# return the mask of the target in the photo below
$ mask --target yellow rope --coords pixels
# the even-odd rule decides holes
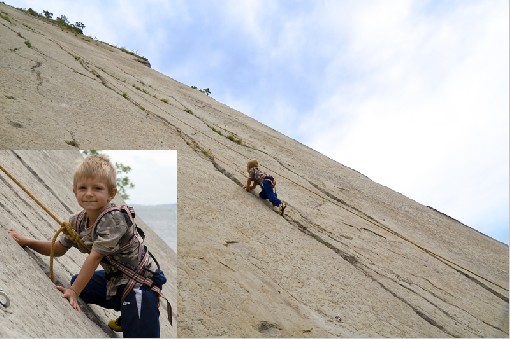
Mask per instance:
[[[61,226],[57,231],[53,237],[50,250],[50,278],[52,282],[54,282],[53,263],[55,242],[59,234],[62,232],[70,237],[72,241],[76,242],[82,247],[89,250],[81,240],[78,233],[72,228],[71,224],[67,221],[61,221],[44,205],[20,182],[8,171],[0,164],[0,169],[14,182],[31,198],[49,215]]]

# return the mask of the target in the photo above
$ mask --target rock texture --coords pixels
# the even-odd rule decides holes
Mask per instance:
[[[106,325],[109,320],[118,317],[120,313],[93,305],[89,306],[82,303],[80,312],[74,311],[49,279],[49,257],[40,255],[33,251],[19,246],[7,233],[7,228],[13,228],[30,237],[42,240],[51,240],[59,225],[25,192],[3,172],[0,172],[0,238],[3,245],[0,248],[0,288],[4,290],[10,300],[10,305],[6,308],[0,306],[0,337],[118,337]],[[19,151],[1,150],[0,155],[0,164],[24,186],[60,220],[66,220],[72,214],[81,210],[72,191],[72,176],[76,161],[82,157],[77,150],[63,151]],[[137,223],[145,232],[147,245],[163,267],[169,279],[168,283],[164,285],[163,293],[176,305],[176,254],[137,217]],[[63,256],[54,260],[55,282],[68,287],[72,275],[78,273],[85,259],[85,255],[72,248]],[[166,307],[162,307],[161,325],[162,335],[169,337],[176,337],[176,327],[171,327],[167,319]],[[115,199],[116,204],[122,204],[123,200]]]
[[[3,148],[90,149],[178,149],[178,259],[177,336],[185,337],[508,337],[508,247],[441,213],[414,201],[224,105],[137,62],[132,56],[108,45],[80,35],[74,35],[8,6],[0,5],[3,15],[0,19],[0,104],[3,110],[0,125],[0,144]],[[254,193],[248,193],[241,189],[246,178],[245,163],[250,158],[258,158],[263,169],[276,177],[278,195],[288,202],[287,214],[282,218]]]

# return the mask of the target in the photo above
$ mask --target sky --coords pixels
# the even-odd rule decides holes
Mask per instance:
[[[509,18],[509,0],[293,0],[171,0],[123,1],[7,0],[7,4],[17,7],[51,11],[55,17],[65,14],[71,23],[84,22],[84,34],[137,53],[148,58],[154,69],[184,84],[210,90],[213,98],[308,146],[388,187],[424,205],[432,207],[506,244],[509,238]]]
[[[102,150],[100,152],[108,155],[113,163],[121,163],[132,168],[127,174],[134,187],[126,190],[129,197],[125,202],[129,204],[154,205],[165,204],[177,204],[177,150]]]

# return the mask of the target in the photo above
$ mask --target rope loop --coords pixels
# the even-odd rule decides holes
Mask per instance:
[[[84,247],[85,247],[80,238],[78,232],[77,232],[72,228],[71,224],[67,221],[63,221],[61,224],[62,232],[67,235],[69,236],[72,241],[81,245]]]
[[[90,252],[90,250],[83,242],[80,238],[78,232],[75,231],[69,221],[61,221],[60,224],[61,225],[54,235],[52,239],[50,251],[50,278],[53,283],[55,282],[54,278],[53,265],[53,261],[55,254],[54,252],[55,248],[55,243],[60,233],[63,233],[70,237],[70,239],[88,252]]]

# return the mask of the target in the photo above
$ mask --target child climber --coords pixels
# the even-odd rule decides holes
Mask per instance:
[[[76,311],[80,309],[77,299],[80,296],[85,303],[96,304],[105,308],[121,311],[121,326],[124,337],[160,337],[159,310],[159,292],[166,280],[165,276],[142,243],[143,239],[138,232],[127,207],[119,208],[110,202],[116,195],[116,169],[106,155],[89,155],[75,170],[73,181],[73,191],[79,205],[83,208],[82,212],[70,217],[70,223],[83,243],[90,251],[81,268],[79,274],[73,276],[69,287],[57,286],[57,288]],[[21,246],[26,246],[44,255],[50,255],[51,241],[32,239],[24,236],[12,228],[7,231]],[[68,236],[62,233],[54,247],[54,256],[63,256],[70,247],[77,247],[81,252],[88,253]],[[100,263],[105,270],[95,270]],[[133,271],[138,277],[133,278]]]
[[[246,184],[243,188],[247,191],[251,191],[253,189],[259,184],[262,190],[259,194],[259,197],[263,199],[267,199],[271,202],[273,206],[278,208],[279,215],[283,215],[287,204],[283,201],[277,198],[277,196],[273,189],[275,187],[276,183],[273,177],[268,175],[260,170],[258,167],[258,161],[254,159],[247,162],[247,171],[249,174]]]

